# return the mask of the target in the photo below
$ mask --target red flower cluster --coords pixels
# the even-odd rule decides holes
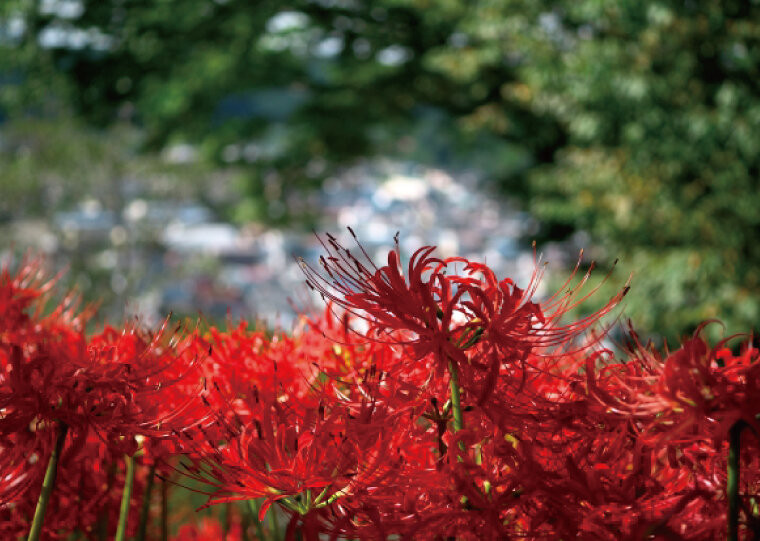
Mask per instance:
[[[42,539],[69,539],[72,532],[80,532],[89,539],[113,538],[119,512],[119,507],[125,480],[124,454],[108,447],[94,432],[90,431],[79,441],[67,440],[58,468],[59,470],[52,500],[46,512]],[[16,470],[2,469],[11,475],[2,481],[4,488],[14,482],[20,472],[26,472],[30,488],[0,505],[0,539],[19,539],[28,534],[48,458],[42,449],[36,449],[24,457]],[[146,480],[145,472],[141,470],[135,480],[135,486],[129,510],[130,533],[134,532],[140,500],[145,492]],[[2,446],[0,454],[4,455],[14,450]]]
[[[575,272],[556,294],[541,304],[532,301],[543,272],[537,265],[530,284],[524,291],[508,278],[499,281],[491,269],[485,265],[460,258],[439,259],[433,256],[434,247],[423,247],[412,255],[405,277],[401,266],[398,240],[395,249],[389,252],[387,265],[378,269],[363,250],[358,258],[329,235],[323,244],[328,254],[320,259],[322,273],[302,262],[308,285],[352,315],[363,319],[370,324],[366,336],[376,341],[405,345],[405,355],[400,368],[411,365],[406,359],[410,357],[417,361],[432,359],[439,378],[452,362],[469,383],[475,380],[478,372],[487,374],[480,393],[480,403],[486,399],[496,382],[499,371],[510,364],[521,363],[532,353],[544,355],[555,346],[569,347],[579,335],[614,308],[628,291],[627,286],[600,310],[574,323],[561,324],[562,316],[586,298],[576,299],[590,274],[585,275],[578,285],[563,291],[571,282]]]
[[[557,295],[543,301],[534,300],[542,271],[538,268],[525,290],[508,279],[499,280],[487,266],[460,258],[437,259],[431,246],[417,250],[404,271],[397,246],[388,256],[387,265],[377,267],[359,245],[357,256],[328,236],[320,271],[303,263],[309,285],[330,302],[322,315],[302,319],[292,333],[271,333],[241,325],[184,336],[109,328],[89,337],[70,299],[47,315],[42,308],[49,286],[31,263],[0,278],[0,464],[0,536],[19,536],[33,509],[47,461],[65,433],[56,499],[46,522],[46,536],[56,539],[75,529],[92,537],[103,521],[115,522],[122,483],[121,455],[135,453],[136,436],[144,437],[141,463],[127,511],[135,515],[156,467],[166,477],[182,473],[181,481],[208,495],[206,507],[223,504],[226,520],[177,525],[178,539],[280,539],[285,539],[558,540],[732,540],[760,538],[760,424],[760,352],[749,343],[726,341],[712,347],[697,333],[672,353],[661,353],[632,336],[635,345],[617,354],[602,347],[599,334],[583,333],[620,303],[627,287],[596,312],[575,322],[565,322],[566,313],[588,297],[579,293],[589,274],[567,282]],[[95,495],[91,508],[81,504],[83,494]],[[77,513],[65,513],[62,506],[77,506]]]
[[[641,345],[618,359],[599,346],[599,334],[583,339],[582,332],[612,310],[626,292],[625,288],[599,311],[572,324],[559,319],[579,302],[577,285],[543,302],[532,301],[541,271],[524,291],[508,279],[499,281],[487,266],[458,258],[438,259],[429,246],[414,253],[404,276],[397,248],[389,253],[387,266],[376,267],[360,246],[357,257],[328,236],[321,272],[303,263],[309,285],[330,302],[327,313],[296,339],[308,342],[312,366],[300,368],[310,390],[298,398],[285,388],[266,397],[242,398],[248,417],[225,444],[199,454],[198,477],[211,476],[217,489],[209,504],[236,498],[265,498],[264,510],[275,501],[291,516],[290,533],[300,529],[304,537],[437,539],[715,539],[736,533],[759,535],[760,514],[754,498],[760,471],[755,440],[760,391],[756,384],[757,350],[746,345],[737,357],[723,344],[711,350],[698,335],[665,359]],[[744,468],[738,492],[728,494],[730,434],[746,426],[754,434],[744,442],[737,464]],[[303,338],[317,333],[329,336],[334,345]],[[726,501],[735,498],[733,512]]]
[[[48,538],[67,537],[73,524],[86,533],[94,532],[99,521],[107,520],[109,514],[118,513],[123,476],[124,455],[135,455],[141,438],[166,438],[198,423],[198,412],[189,413],[189,406],[198,401],[186,393],[177,396],[175,385],[195,369],[194,363],[185,363],[163,330],[154,334],[129,325],[119,330],[107,326],[100,332],[88,337],[84,330],[90,310],[78,311],[76,296],[70,295],[48,313],[45,308],[56,301],[49,295],[55,280],[46,280],[41,260],[25,260],[14,275],[8,268],[0,269],[0,470],[0,509],[3,537],[15,537],[28,532],[50,456],[60,455],[59,469],[67,474],[59,478],[43,535]],[[136,495],[140,493],[143,477],[138,475]]]

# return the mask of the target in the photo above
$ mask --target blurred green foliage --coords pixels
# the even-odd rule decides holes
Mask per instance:
[[[530,47],[538,56],[524,72],[532,106],[559,118],[567,134],[567,144],[556,152],[554,161],[531,172],[535,195],[530,205],[537,216],[556,229],[584,229],[599,246],[601,259],[622,258],[624,269],[636,272],[628,312],[638,326],[674,338],[706,319],[717,318],[726,323],[728,332],[747,332],[756,327],[760,313],[760,145],[760,6],[757,2],[586,2],[555,6],[553,23],[570,34],[567,40],[539,40],[550,47]]]
[[[0,10],[0,106],[8,118],[69,115],[100,133],[121,122],[140,129],[139,150],[157,150],[176,143],[195,143],[206,161],[218,166],[243,165],[246,196],[233,214],[240,219],[286,219],[288,207],[271,204],[299,190],[317,186],[333,166],[372,153],[390,153],[451,167],[467,165],[481,168],[510,195],[520,197],[543,224],[538,241],[561,240],[583,230],[596,246],[593,256],[605,264],[620,257],[619,279],[636,272],[627,312],[640,328],[675,338],[711,316],[727,322],[729,332],[752,330],[760,314],[760,80],[760,4],[756,1],[548,0],[295,0],[287,2],[227,0],[5,0]],[[38,174],[19,163],[14,178]]]

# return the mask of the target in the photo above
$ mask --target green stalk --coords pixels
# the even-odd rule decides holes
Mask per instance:
[[[147,485],[143,497],[139,521],[138,531],[136,541],[144,541],[146,536],[151,500],[151,495],[155,480],[156,465],[152,464],[150,467],[147,480]]]
[[[265,539],[264,532],[261,521],[259,519],[259,514],[260,506],[258,500],[247,500],[247,502],[249,509],[256,531],[257,538],[262,541]],[[270,508],[268,513],[272,513],[275,509]]]
[[[222,526],[222,539],[225,540],[227,539],[231,526],[231,522],[232,506],[231,502],[227,502],[223,507]]]
[[[131,499],[134,483],[135,471],[134,456],[125,455],[126,473],[125,484],[122,496],[119,519],[118,520],[116,533],[114,541],[125,541],[127,524]]]
[[[68,426],[61,422],[59,425],[59,430],[54,449],[50,457],[44,478],[40,494],[27,541],[38,541],[41,533],[46,509],[55,483],[60,456],[62,452],[68,430]]]
[[[460,431],[463,427],[463,419],[460,398],[460,388],[458,378],[458,374],[454,363],[450,359],[449,364],[450,382],[451,400],[454,432]]]
[[[460,397],[461,392],[460,389],[458,375],[456,368],[453,361],[449,359],[450,386],[453,426],[453,430],[455,433],[464,428]],[[461,440],[459,443],[459,449],[464,452],[465,448],[464,444]],[[460,456],[459,461],[463,460]]]
[[[241,541],[250,541],[249,531],[251,518],[250,513],[242,512],[241,515]]]
[[[738,541],[738,531],[740,506],[739,495],[740,465],[740,456],[741,432],[744,427],[744,421],[737,421],[729,430],[728,476],[727,483],[728,513],[728,541]]]
[[[275,541],[279,541],[281,537],[280,536],[280,530],[279,523],[277,517],[277,509],[273,505],[268,512],[270,524],[270,528],[272,533],[272,539]]]

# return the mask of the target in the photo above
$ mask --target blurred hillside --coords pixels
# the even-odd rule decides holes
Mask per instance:
[[[537,219],[538,228],[522,228],[522,241],[583,243],[604,268],[617,258],[621,261],[608,287],[616,288],[634,271],[635,277],[626,313],[642,331],[675,338],[713,316],[727,322],[729,332],[750,331],[760,315],[760,77],[760,7],[757,2],[657,1],[549,1],[298,0],[286,3],[234,0],[5,0],[0,6],[0,217],[9,224],[39,216],[51,223],[91,200],[111,214],[110,230],[122,226],[123,212],[136,200],[169,198],[202,204],[223,221],[238,226],[254,223],[265,226],[319,225],[324,185],[361,159],[374,155],[456,172],[473,172]]]

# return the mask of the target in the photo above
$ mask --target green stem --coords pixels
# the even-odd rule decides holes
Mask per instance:
[[[146,488],[143,497],[139,521],[138,531],[136,541],[144,541],[146,536],[150,507],[152,490],[154,485],[155,479],[156,465],[152,464],[149,469]]]
[[[315,507],[319,507],[323,502],[323,501],[329,492],[331,485],[327,485],[319,494],[314,500],[313,503]]]
[[[38,541],[41,533],[46,509],[49,502],[50,496],[54,487],[57,474],[58,464],[63,448],[68,430],[68,426],[63,423],[59,423],[59,430],[54,449],[50,457],[43,481],[41,490],[27,541]]]
[[[453,422],[453,431],[456,433],[464,427],[460,398],[461,391],[460,390],[458,374],[454,362],[449,360],[450,385],[452,414]],[[465,448],[464,444],[461,440],[459,443],[459,449],[464,452]],[[460,455],[459,461],[463,460]]]
[[[134,456],[126,455],[125,457],[126,467],[125,484],[122,496],[120,511],[115,538],[114,541],[124,541],[126,537],[126,530],[130,506],[131,497],[133,491],[135,472]]]
[[[464,422],[462,419],[462,406],[459,400],[460,391],[459,388],[459,377],[456,366],[454,366],[454,361],[449,361],[449,386],[451,389],[451,413],[454,420],[454,432],[458,432],[464,428]]]
[[[463,419],[460,398],[460,390],[457,370],[453,362],[450,359],[449,364],[450,382],[451,400],[454,432],[460,431],[463,427]]]
[[[728,510],[728,541],[738,541],[738,532],[740,505],[739,494],[741,432],[744,427],[744,421],[738,421],[730,428],[729,433],[728,473],[727,486]]]
[[[260,506],[258,500],[247,500],[248,505],[256,531],[257,538],[262,541],[265,539],[264,532],[261,522],[259,519],[259,514]],[[270,507],[269,513],[273,513],[274,509]]]
[[[249,530],[251,518],[250,513],[244,512],[241,515],[241,541],[250,541]],[[259,538],[256,540],[258,541],[261,539]]]
[[[227,540],[231,526],[232,505],[231,502],[227,502],[224,506],[223,510],[222,525],[222,539],[225,541]]]
[[[273,505],[268,512],[269,517],[270,525],[274,541],[280,541],[280,530],[279,523],[277,517],[277,509]]]

